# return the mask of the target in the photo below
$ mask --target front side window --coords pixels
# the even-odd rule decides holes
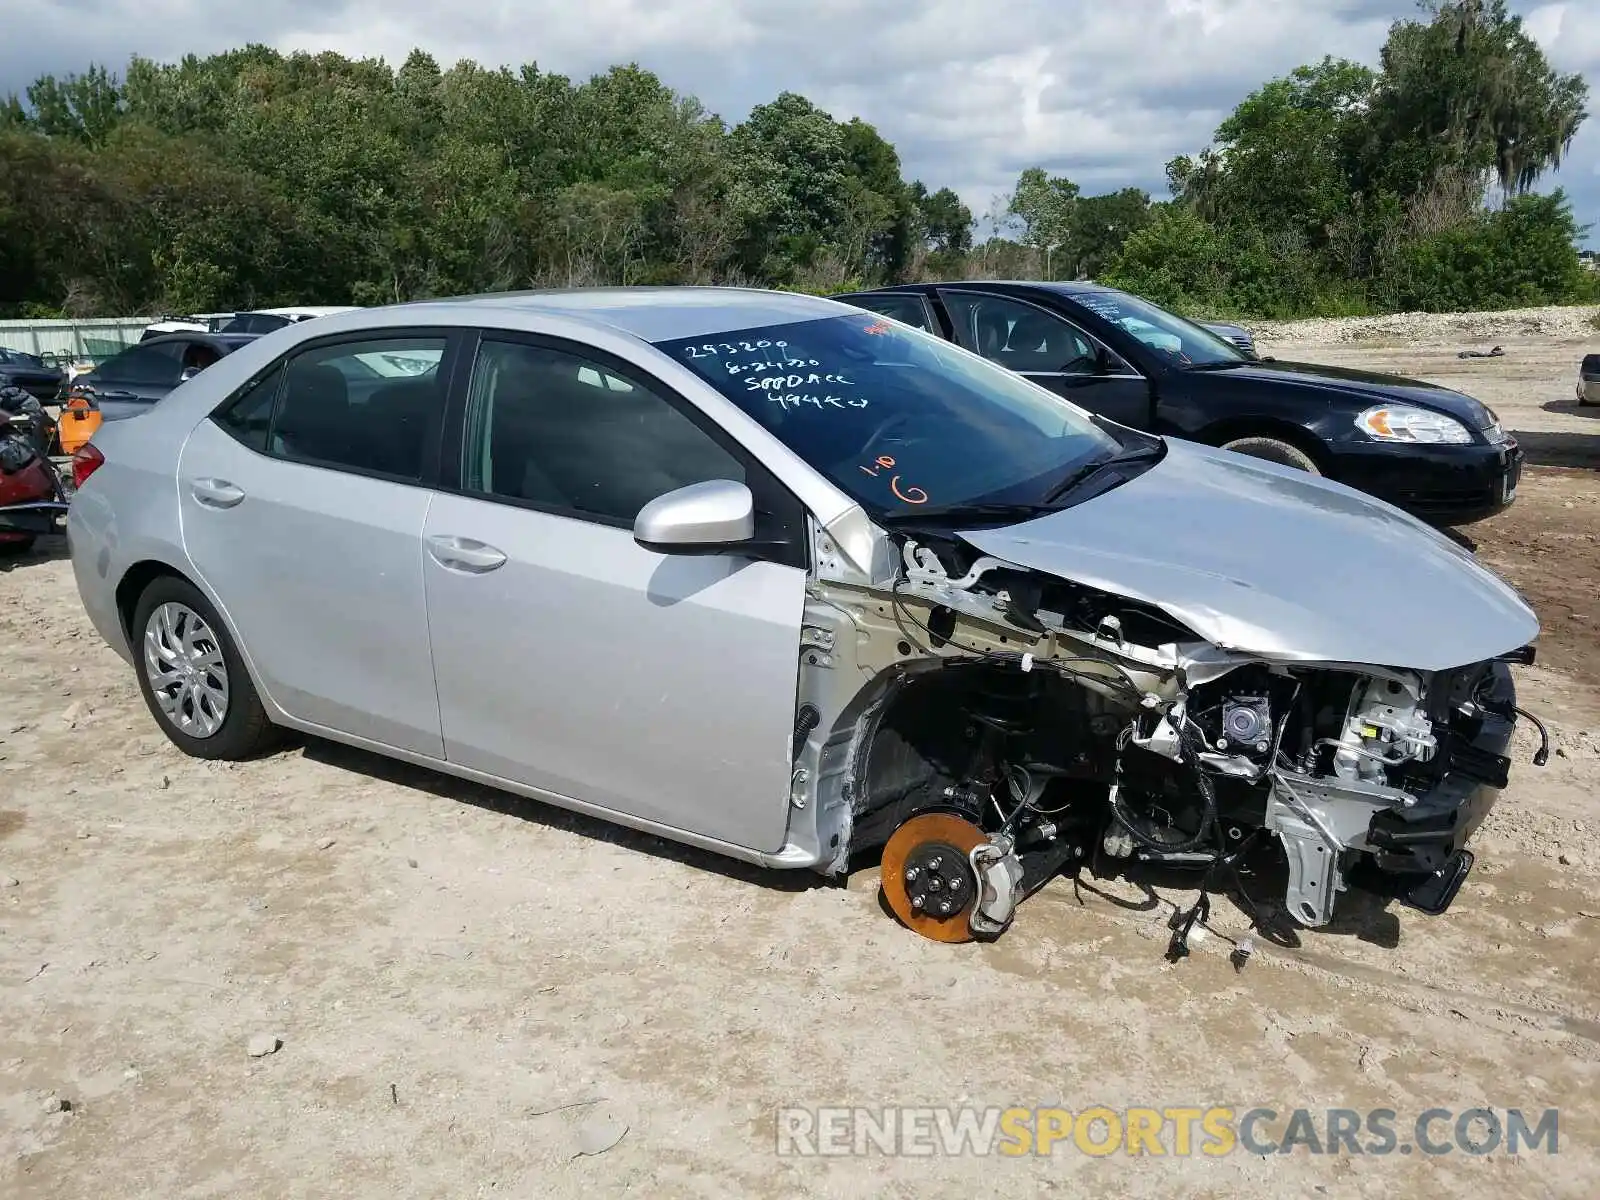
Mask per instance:
[[[444,405],[444,382],[439,369],[447,346],[444,337],[392,337],[340,343],[312,348],[289,359],[271,428],[269,453],[314,465],[350,469],[414,482],[422,477],[429,438]],[[425,364],[427,369],[395,376],[355,368],[392,354]]]
[[[656,343],[659,349],[690,368],[873,515],[909,513],[921,506],[940,507],[977,503],[1034,503],[1049,495],[1061,478],[1084,464],[1115,455],[1120,443],[1094,425],[1088,416],[1042,387],[927,334],[865,312]]]
[[[644,386],[623,379],[600,364],[566,351],[523,343],[485,339],[472,374],[463,450],[462,487],[469,493],[516,501],[604,521],[630,525],[644,504],[679,487],[714,479],[748,482],[740,460],[670,402]]]
[[[1025,373],[1093,374],[1098,361],[1094,342],[1065,319],[1027,303],[1007,297],[966,292],[946,292],[941,294],[962,342],[975,351],[1009,369]]]

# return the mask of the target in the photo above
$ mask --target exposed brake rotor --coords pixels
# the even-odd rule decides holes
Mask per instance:
[[[943,812],[917,815],[898,827],[885,846],[881,861],[881,887],[886,901],[897,918],[909,928],[927,938],[945,943],[959,943],[974,940],[969,918],[978,896],[978,882],[968,857],[971,851],[988,840],[981,829],[959,816]]]

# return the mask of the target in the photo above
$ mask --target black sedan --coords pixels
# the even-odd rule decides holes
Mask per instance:
[[[1424,382],[1348,369],[1253,358],[1219,335],[1129,293],[1089,283],[983,282],[900,286],[833,297],[926,330],[1014,369],[1092,412],[1124,426],[1218,446],[1331,478],[1387,501],[1438,527],[1465,525],[1500,512],[1514,500],[1523,455],[1489,408],[1467,395]]]
[[[179,384],[241,346],[253,341],[257,335],[187,332],[151,337],[105,360],[73,382],[70,392],[90,398],[108,421],[139,415],[176,388]]]
[[[57,400],[66,381],[66,373],[48,364],[38,356],[21,351],[0,347],[0,388],[11,386],[20,388],[44,403],[53,403]]]

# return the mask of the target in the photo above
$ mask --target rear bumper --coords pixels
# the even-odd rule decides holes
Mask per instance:
[[[1514,500],[1524,458],[1523,451],[1512,438],[1503,443],[1456,446],[1389,445],[1370,443],[1344,443],[1333,447],[1333,476],[1340,482],[1380,498],[1435,526],[1460,526],[1490,517],[1506,509]]]
[[[8,504],[0,507],[0,534],[10,533],[27,534],[31,536],[48,533],[64,533],[64,520],[67,514],[67,506],[55,498],[47,501],[30,501],[25,504]]]
[[[37,536],[64,532],[63,519],[68,508],[67,504],[51,500],[0,507],[0,535]]]
[[[21,537],[29,537],[59,532],[61,519],[68,508],[56,484],[52,466],[43,459],[36,457],[14,472],[0,474],[0,539],[14,541]]]

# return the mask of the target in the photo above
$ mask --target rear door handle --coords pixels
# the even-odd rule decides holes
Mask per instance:
[[[210,507],[226,509],[239,504],[245,497],[245,491],[228,481],[212,478],[199,478],[191,481],[190,486],[191,493],[200,504]]]
[[[447,568],[473,573],[484,573],[502,566],[507,560],[506,554],[494,547],[473,539],[447,535],[434,535],[426,538],[429,555],[437,562]]]

